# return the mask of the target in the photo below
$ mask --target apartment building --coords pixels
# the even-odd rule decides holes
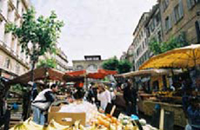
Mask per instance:
[[[23,54],[21,51],[21,47],[19,44],[19,42],[16,36],[11,33],[9,33],[7,32],[5,27],[6,23],[11,23],[9,22],[15,23],[19,27],[22,22],[22,14],[26,12],[26,11],[30,6],[31,4],[29,0],[0,0],[0,76],[11,79],[12,78],[16,76],[20,75],[28,71],[29,69],[30,60],[28,56],[27,58],[24,52]]]
[[[160,9],[161,13],[162,24],[163,32],[163,40],[166,41],[173,37],[177,37],[183,33],[184,33],[189,44],[195,44],[200,43],[200,12],[199,14],[200,8],[200,0],[159,0]]]
[[[139,66],[145,62],[149,57],[149,52],[150,54],[148,47],[147,35],[146,32],[145,27],[145,23],[148,17],[149,17],[149,13],[147,12],[145,12],[141,17],[137,26],[133,33],[133,37],[134,37],[132,44],[132,45],[134,49],[134,60],[135,63],[134,67],[136,68],[132,70],[138,70]]]
[[[38,59],[43,60],[52,58],[55,59],[56,63],[56,69],[64,72],[69,71],[71,71],[73,68],[69,66],[68,67],[68,62],[67,55],[60,49],[62,48],[56,48],[56,53],[47,53],[43,56],[39,56],[41,57]]]
[[[145,22],[145,27],[147,38],[147,42],[150,43],[152,41],[158,41],[156,42],[161,43],[163,40],[163,33],[161,21],[161,15],[160,11],[159,4],[156,4],[156,6],[155,4],[149,14],[149,16]],[[153,53],[149,51],[150,53],[150,57],[153,56]]]

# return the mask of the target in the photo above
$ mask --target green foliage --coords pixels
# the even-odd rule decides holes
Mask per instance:
[[[117,70],[117,68],[119,64],[119,62],[116,56],[114,57],[109,59],[103,62],[103,65],[102,65],[104,69],[111,70]]]
[[[111,70],[115,70],[119,72],[119,73],[123,73],[128,72],[132,69],[131,68],[132,65],[129,61],[125,60],[120,61],[116,58],[118,57],[114,57],[109,59],[105,61],[104,60],[102,67],[103,65],[103,69]]]
[[[51,58],[44,60],[39,60],[38,65],[37,63],[37,68],[44,67],[52,68],[56,68],[57,64],[55,59]]]
[[[9,91],[19,93],[17,94],[22,94],[24,90],[25,92],[27,89],[27,85],[26,87],[19,84],[15,84],[17,85],[12,85]]]
[[[121,62],[120,60],[118,67],[117,66],[118,71],[120,74],[123,73],[129,72],[131,70],[132,64],[127,60],[122,60]]]
[[[156,55],[162,53],[161,46],[160,48],[160,43],[154,38],[152,38],[149,44],[149,47],[152,52]]]
[[[37,61],[39,56],[44,55],[46,51],[47,52],[51,52],[54,49],[58,39],[61,31],[61,27],[63,27],[64,23],[61,21],[57,20],[57,14],[56,16],[55,12],[51,12],[51,14],[49,17],[45,18],[42,16],[41,16],[36,19],[35,16],[36,13],[34,9],[33,8],[29,10],[28,9],[27,13],[23,14],[23,21],[21,26],[19,27],[13,24],[7,24],[6,26],[6,30],[9,31],[10,31],[19,38],[19,41],[22,48],[22,52],[25,52],[27,56],[29,55],[32,61]],[[30,50],[29,44],[32,48]]]
[[[160,43],[157,42],[155,38],[152,38],[149,45],[150,49],[155,55],[158,54],[163,53],[170,50],[177,48],[182,47],[189,45],[189,44],[186,39],[185,33],[181,33],[178,37],[172,37],[169,41]]]

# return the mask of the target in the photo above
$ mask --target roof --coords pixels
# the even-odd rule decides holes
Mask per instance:
[[[52,80],[63,81],[62,76],[63,78],[64,73],[55,69],[51,68],[38,68],[33,71],[34,73],[34,81],[44,79],[48,79]],[[30,80],[31,82],[31,71],[30,71],[26,73],[13,79],[14,80],[11,80],[7,83],[12,84],[20,83],[23,84],[27,84]]]
[[[134,36],[136,32],[139,27],[139,25],[140,25],[142,21],[145,16],[146,15],[150,13],[148,12],[144,12],[141,17],[133,33]]]
[[[98,60],[101,60],[101,56],[99,55],[85,55],[84,57],[86,61],[88,58],[98,58]]]
[[[147,19],[145,22],[145,26],[147,26],[147,25],[156,12],[158,9],[159,11],[159,4],[157,4],[153,6],[152,10],[151,10]]]

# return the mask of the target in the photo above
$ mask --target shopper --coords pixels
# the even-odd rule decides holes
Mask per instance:
[[[100,102],[100,107],[104,110],[105,110],[108,103],[111,103],[111,95],[110,91],[106,89],[104,84],[99,84],[98,87],[97,93],[97,97]]]
[[[88,123],[95,118],[95,114],[98,112],[96,106],[92,104],[87,101],[85,101],[83,100],[85,93],[84,89],[79,87],[77,87],[73,90],[72,94],[74,99],[73,103],[67,104],[68,105],[63,105],[59,111],[59,112],[74,113],[78,113],[82,112],[86,113],[86,122]]]
[[[124,86],[123,91],[123,96],[126,103],[127,110],[126,111],[127,115],[136,114],[136,109],[137,101],[136,103],[137,97],[137,93],[136,88],[135,90],[132,86],[132,84],[130,80],[126,80],[126,81],[123,86]]]
[[[183,108],[185,112],[188,119],[188,124],[185,129],[186,130],[200,130],[200,97],[196,95],[191,94],[187,95],[189,94],[185,94],[182,99],[183,104]]]
[[[43,125],[44,125],[45,121],[46,121],[45,116],[46,111],[47,111],[52,103],[53,101],[54,103],[55,97],[53,93],[57,92],[58,88],[59,87],[55,84],[54,84],[50,86],[52,87],[51,88],[45,89],[39,93],[35,99],[32,103],[33,115],[33,121],[38,124]]]

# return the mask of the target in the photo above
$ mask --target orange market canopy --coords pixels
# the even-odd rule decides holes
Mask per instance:
[[[63,81],[63,78],[62,78],[64,74],[64,73],[55,69],[51,68],[38,68],[34,70],[34,81],[39,80],[48,79],[50,80]],[[7,83],[12,84],[20,83],[24,84],[29,83],[27,82],[31,81],[31,71],[30,71],[26,73],[13,79],[14,80],[11,80]]]
[[[182,68],[193,67],[200,64],[200,46],[199,44],[195,44],[195,45],[186,46],[186,47],[179,48],[166,52],[162,54],[160,54],[151,58],[146,62],[142,65],[140,66],[139,70],[151,68],[164,68],[169,67],[178,68]]]
[[[73,81],[84,80],[84,78],[100,79],[102,79],[106,76],[108,75],[112,75],[117,74],[117,71],[113,71],[109,70],[100,69],[95,73],[87,73],[86,70],[75,71],[71,72],[66,72],[64,76],[63,77],[64,80],[67,81]]]
[[[86,75],[86,71],[85,70],[82,70],[78,71],[66,72],[63,77],[63,81],[64,80],[68,82],[73,81],[84,81],[84,79]]]

